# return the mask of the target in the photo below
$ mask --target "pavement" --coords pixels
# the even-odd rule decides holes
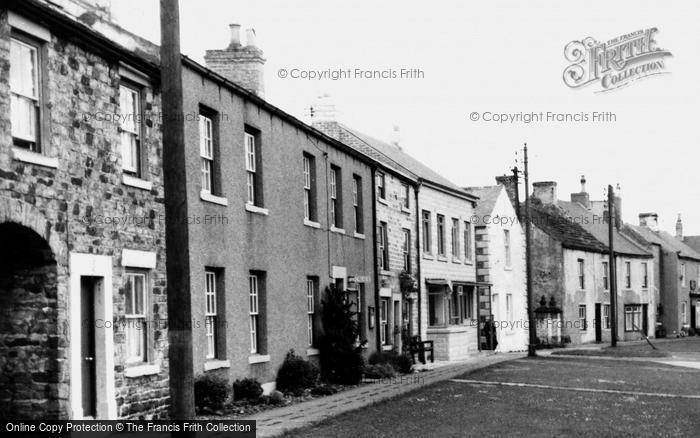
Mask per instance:
[[[264,411],[241,419],[250,420],[256,420],[257,428],[257,437],[271,437],[280,435],[291,430],[309,426],[335,416],[364,407],[417,390],[435,383],[448,380],[466,373],[500,363],[525,357],[526,353],[479,353],[462,362],[447,362],[431,364],[421,367],[422,371],[357,387],[340,393],[276,409]]]

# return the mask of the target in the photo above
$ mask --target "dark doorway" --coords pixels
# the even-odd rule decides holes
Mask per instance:
[[[56,419],[66,416],[67,402],[58,400],[59,388],[68,383],[63,381],[58,358],[66,337],[58,333],[57,289],[57,268],[53,253],[45,239],[32,230],[17,223],[0,223],[0,418],[9,420]]]
[[[644,335],[648,337],[648,304],[643,304],[642,307],[642,330]]]
[[[81,365],[82,385],[82,395],[83,417],[96,417],[96,386],[95,347],[95,300],[97,279],[92,277],[81,277],[81,314],[82,318],[81,329],[81,353],[82,361]]]
[[[602,316],[601,307],[602,307],[600,303],[596,303],[595,306],[595,339],[596,343],[602,343]]]

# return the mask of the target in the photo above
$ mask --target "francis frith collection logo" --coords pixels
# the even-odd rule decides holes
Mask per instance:
[[[591,37],[572,41],[565,46],[565,57],[571,64],[566,67],[563,74],[564,83],[571,88],[580,88],[591,85],[596,85],[600,88],[596,92],[608,92],[629,85],[637,80],[651,76],[669,73],[666,69],[665,57],[673,56],[670,52],[659,47],[655,39],[658,28],[649,28],[622,35],[604,42],[600,42]]]

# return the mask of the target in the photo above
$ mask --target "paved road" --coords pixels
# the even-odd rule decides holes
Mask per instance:
[[[294,432],[288,436],[356,437],[471,436],[621,436],[700,436],[700,370],[648,361],[635,360],[553,357],[522,359],[502,363],[466,374],[382,403],[345,414],[312,427]]]

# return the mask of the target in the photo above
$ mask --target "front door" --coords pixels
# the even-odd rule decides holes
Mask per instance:
[[[642,307],[642,330],[644,335],[648,337],[648,304],[643,304]]]
[[[81,363],[82,385],[82,397],[83,417],[96,417],[96,379],[95,356],[95,288],[96,282],[94,278],[88,277],[81,277]]]
[[[602,323],[601,304],[596,302],[595,307],[595,339],[596,343],[602,342]]]

